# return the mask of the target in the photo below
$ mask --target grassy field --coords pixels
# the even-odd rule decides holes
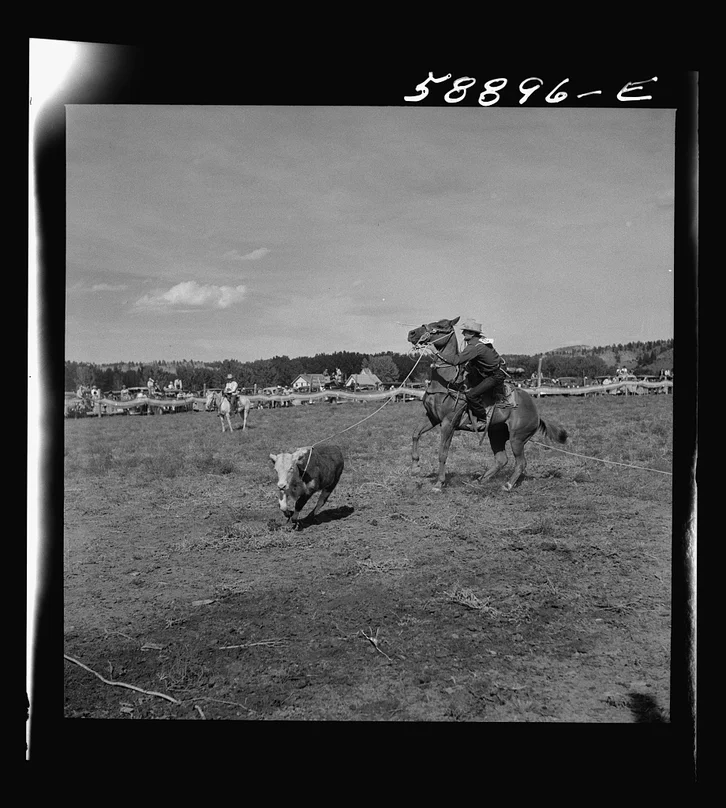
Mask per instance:
[[[248,429],[222,434],[214,413],[89,418],[65,421],[64,574],[65,596],[65,654],[108,680],[65,660],[65,717],[269,720],[556,722],[667,722],[669,718],[671,523],[672,419],[672,396],[589,397],[547,398],[538,403],[542,415],[565,426],[570,436],[565,453],[530,443],[526,478],[510,493],[500,491],[506,472],[483,485],[478,479],[492,452],[471,433],[457,433],[449,455],[447,485],[441,493],[432,492],[439,430],[421,438],[422,477],[410,476],[410,437],[423,409],[420,402],[390,404],[364,423],[339,434],[381,404],[323,404],[251,412]],[[304,520],[299,531],[288,530],[276,503],[276,478],[268,455],[329,438],[343,449],[347,468],[316,524]],[[149,693],[108,684],[120,681]]]

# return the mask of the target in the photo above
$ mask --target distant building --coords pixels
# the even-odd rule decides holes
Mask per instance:
[[[295,378],[290,385],[295,392],[313,392],[322,390],[330,380],[329,376],[322,374],[301,374]]]
[[[364,368],[360,374],[352,374],[346,381],[345,386],[354,390],[379,389],[382,383],[381,381],[377,376]]]

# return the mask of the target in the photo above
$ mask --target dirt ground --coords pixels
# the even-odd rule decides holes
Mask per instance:
[[[268,453],[307,444],[346,426],[374,409],[367,405],[322,405],[252,412],[248,430],[222,435],[213,413],[67,420],[64,513],[64,714],[66,718],[313,721],[662,723],[669,721],[670,565],[671,561],[670,476],[555,454],[536,444],[528,447],[528,475],[510,494],[499,490],[503,479],[477,483],[490,450],[471,435],[457,435],[448,462],[448,484],[442,493],[432,492],[437,436],[422,440],[423,477],[410,476],[410,435],[422,405],[414,402],[387,407],[374,420],[337,438],[347,458],[342,480],[315,524],[306,519],[298,531],[290,531],[277,507],[274,474]],[[571,450],[639,465],[669,469],[671,403],[663,397],[629,400],[543,402],[541,409],[569,429]],[[603,429],[603,413],[620,433]],[[648,425],[666,425],[647,437]]]

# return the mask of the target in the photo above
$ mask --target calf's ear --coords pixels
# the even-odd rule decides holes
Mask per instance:
[[[449,321],[452,326],[456,324],[460,320],[460,316],[456,317],[456,318]]]
[[[276,461],[277,457],[275,454],[270,453],[269,456],[269,457],[273,463],[273,465]]]

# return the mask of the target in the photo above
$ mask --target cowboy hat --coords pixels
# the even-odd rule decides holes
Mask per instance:
[[[478,323],[472,318],[466,318],[463,322],[459,324],[459,328],[463,331],[470,331],[480,335],[482,334],[482,324]]]

